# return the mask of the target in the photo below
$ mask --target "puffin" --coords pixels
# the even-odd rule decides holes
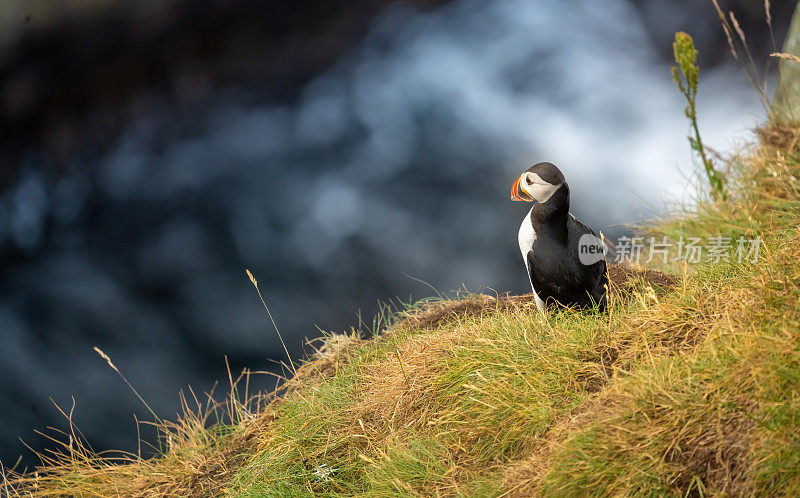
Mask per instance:
[[[511,188],[511,200],[534,203],[523,220],[518,233],[519,246],[538,309],[544,313],[548,305],[557,304],[584,309],[596,306],[602,311],[606,308],[607,272],[602,241],[593,230],[576,219],[570,212],[570,190],[563,174],[553,163],[541,162],[530,167],[515,180]]]

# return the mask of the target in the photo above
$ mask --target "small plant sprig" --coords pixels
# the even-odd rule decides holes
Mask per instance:
[[[712,193],[716,198],[727,199],[727,195],[725,187],[725,178],[715,167],[711,159],[707,154],[698,127],[696,111],[696,98],[698,86],[699,67],[695,64],[698,52],[695,48],[691,36],[684,32],[676,32],[673,47],[676,66],[672,66],[672,76],[680,91],[685,97],[688,104],[684,111],[691,124],[691,133],[688,137],[691,149],[697,153],[702,163],[710,185]]]

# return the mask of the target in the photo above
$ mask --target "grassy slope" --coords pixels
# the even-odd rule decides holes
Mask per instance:
[[[800,494],[800,180],[799,128],[786,127],[762,133],[760,144],[732,161],[735,179],[729,203],[700,202],[696,211],[650,228],[651,233],[672,236],[761,235],[765,241],[758,264],[707,263],[683,269],[678,287],[660,294],[642,282],[627,299],[612,300],[609,314],[592,314],[561,310],[543,319],[531,303],[519,300],[500,303],[484,298],[431,304],[372,341],[338,335],[330,337],[318,358],[306,363],[281,399],[250,408],[231,402],[226,423],[212,426],[190,410],[184,420],[165,428],[166,449],[162,458],[142,460],[130,455],[124,465],[114,464],[82,448],[77,437],[37,475],[14,476],[6,491],[12,493],[99,495],[218,494],[253,496],[351,495],[372,496],[484,496],[668,494]],[[484,310],[480,313],[460,313],[472,303]]]

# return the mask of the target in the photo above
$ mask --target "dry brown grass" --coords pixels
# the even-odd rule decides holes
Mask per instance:
[[[63,448],[46,453],[37,453],[43,464],[34,472],[21,474],[11,471],[6,474],[3,490],[8,496],[120,496],[143,497],[180,496],[204,497],[220,495],[228,479],[253,449],[253,439],[272,419],[266,396],[253,396],[247,405],[240,403],[234,393],[222,402],[214,402],[210,395],[204,404],[191,391],[191,403],[181,394],[182,417],[175,421],[139,422],[157,427],[161,444],[166,445],[163,454],[156,458],[143,458],[139,455],[120,452],[95,453],[83,439],[71,419],[71,414],[63,411],[70,429],[69,433],[44,434]],[[247,373],[231,384],[232,393]]]
[[[800,145],[800,123],[772,123],[755,129],[756,133],[762,146],[762,151],[767,152],[771,149],[782,152],[782,154],[789,154],[797,150]]]
[[[350,356],[353,351],[367,342],[358,332],[353,331],[349,333],[335,333],[326,335],[307,342],[314,350],[309,359],[296,369],[296,373],[292,378],[287,380],[287,387],[290,391],[302,386],[313,379],[334,377],[344,365],[348,364]]]
[[[391,334],[400,330],[427,328],[435,328],[444,323],[466,317],[471,317],[486,313],[501,313],[507,310],[513,310],[534,305],[533,294],[515,296],[509,295],[493,296],[482,294],[474,294],[462,299],[427,302],[408,312],[400,314],[401,321],[384,333]],[[627,299],[634,295],[634,290],[642,285],[651,286],[658,294],[672,289],[678,282],[678,276],[639,266],[624,264],[609,264],[608,271],[610,294],[618,298]]]

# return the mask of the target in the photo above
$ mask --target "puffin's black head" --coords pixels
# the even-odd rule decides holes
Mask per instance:
[[[541,162],[532,166],[525,172],[512,184],[511,193],[511,199],[517,201],[546,203],[553,194],[566,184],[564,176],[560,170],[554,165],[548,162]]]

